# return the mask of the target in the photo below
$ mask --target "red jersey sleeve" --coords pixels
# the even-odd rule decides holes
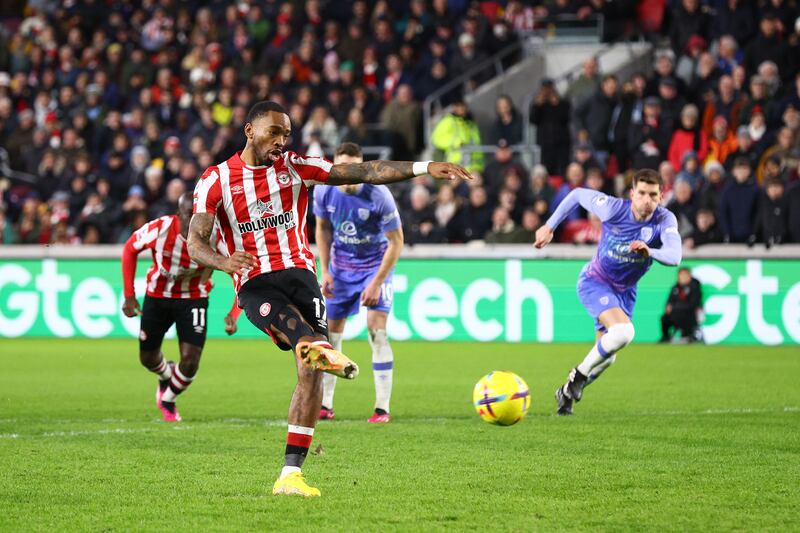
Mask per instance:
[[[323,158],[317,157],[302,157],[294,153],[290,153],[288,160],[288,164],[292,166],[303,181],[306,186],[324,184],[328,181],[328,177],[333,164],[329,161]]]
[[[222,193],[217,166],[207,168],[195,187],[193,198],[193,213],[207,213],[216,215],[219,206],[222,198]]]
[[[137,255],[145,248],[153,248],[157,240],[162,224],[162,219],[157,219],[144,225],[138,230],[131,235],[124,245],[122,255],[122,269],[124,293],[124,297],[135,297],[134,285],[134,281],[136,270]]]

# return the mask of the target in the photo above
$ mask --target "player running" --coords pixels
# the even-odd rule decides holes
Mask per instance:
[[[577,286],[577,292],[582,304],[595,320],[597,333],[596,343],[581,363],[570,372],[567,382],[555,391],[559,415],[572,415],[573,401],[580,401],[584,387],[595,380],[615,361],[617,352],[632,342],[634,335],[634,328],[631,322],[636,296],[636,284],[652,265],[653,259],[668,266],[677,266],[681,260],[681,242],[675,216],[660,205],[662,190],[662,179],[655,170],[645,169],[634,174],[629,200],[623,200],[588,189],[578,188],[569,193],[546,223],[536,233],[535,247],[542,248],[553,239],[553,231],[577,205],[598,216],[603,221],[601,238],[594,258],[582,269]]]
[[[393,197],[387,186],[366,184],[344,185],[337,187],[321,185],[314,188],[314,213],[317,218],[316,235],[321,269],[322,293],[326,298],[327,320],[330,341],[335,350],[341,351],[344,329],[347,318],[358,313],[360,304],[367,307],[368,340],[372,349],[372,362],[376,396],[374,412],[367,422],[374,423],[386,423],[390,421],[389,407],[392,385],[393,353],[387,337],[386,326],[393,295],[392,273],[402,250],[403,236],[399,214]],[[320,419],[334,419],[333,403],[336,376],[326,373],[323,377],[323,392]],[[344,143],[336,150],[334,164],[361,163],[363,159],[360,147],[353,143]]]
[[[159,379],[156,395],[156,403],[166,422],[177,422],[182,419],[176,408],[176,398],[190,386],[196,376],[206,336],[206,315],[209,293],[213,286],[211,276],[213,269],[199,265],[190,258],[187,247],[187,237],[192,211],[192,194],[186,192],[178,200],[178,214],[161,217],[146,224],[132,234],[125,244],[122,253],[122,269],[125,299],[121,310],[128,317],[141,315],[140,336],[140,362],[148,370],[158,375]],[[135,295],[134,283],[138,254],[146,249],[152,250],[153,262],[147,274],[147,290],[142,309]],[[180,364],[165,360],[161,348],[164,335],[174,322],[179,340]],[[229,315],[225,319],[227,334],[233,334],[236,330],[235,320]],[[216,243],[216,235],[212,242]]]
[[[317,184],[340,185],[364,183],[378,185],[410,179],[417,175],[428,174],[440,179],[470,179],[465,169],[452,164],[428,162],[371,161],[358,164],[333,164],[321,158],[305,157],[283,149],[292,133],[290,119],[283,107],[275,102],[263,101],[254,105],[248,114],[244,128],[247,141],[243,150],[226,161],[207,169],[195,189],[194,213],[189,230],[189,253],[194,260],[232,274],[240,306],[254,325],[269,334],[281,350],[293,350],[297,360],[298,380],[289,408],[287,441],[284,466],[273,488],[273,494],[320,495],[320,491],[305,482],[301,469],[311,443],[321,405],[322,371],[352,379],[359,373],[357,365],[329,344],[325,306],[316,276],[314,257],[309,247],[307,233],[308,187]],[[209,242],[216,218],[219,222],[228,255],[217,254]]]

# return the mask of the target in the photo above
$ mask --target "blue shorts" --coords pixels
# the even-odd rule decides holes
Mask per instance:
[[[337,270],[332,267],[330,271],[333,278],[333,295],[326,299],[327,318],[334,320],[343,319],[358,314],[361,303],[361,294],[374,277],[378,269],[363,271]],[[375,306],[368,307],[368,309],[389,313],[393,297],[392,273],[390,273],[382,285],[378,302]]]
[[[612,286],[600,279],[588,276],[582,271],[577,284],[577,294],[583,306],[595,321],[595,329],[603,332],[605,328],[598,320],[599,315],[606,310],[617,307],[621,308],[629,318],[632,318],[636,297],[636,287],[621,291],[616,290]]]

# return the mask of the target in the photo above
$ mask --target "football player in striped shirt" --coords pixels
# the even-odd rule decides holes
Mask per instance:
[[[315,261],[309,246],[306,223],[309,200],[309,187],[318,184],[341,185],[364,183],[387,184],[427,174],[439,179],[470,179],[468,172],[453,163],[374,161],[353,164],[333,164],[322,158],[302,156],[284,149],[293,130],[285,108],[276,103],[262,100],[251,108],[243,128],[247,141],[244,149],[225,161],[206,170],[195,188],[194,212],[189,231],[189,253],[193,260],[233,274],[239,305],[253,324],[269,335],[281,349],[293,351],[296,357],[298,381],[289,408],[287,442],[283,469],[273,488],[273,494],[292,494],[304,496],[319,496],[321,491],[306,484],[301,469],[311,443],[321,406],[323,371],[352,380],[358,373],[358,366],[329,343],[325,305],[316,275]],[[216,221],[219,225],[228,254],[218,254],[209,241]]]
[[[206,336],[208,296],[213,286],[211,276],[213,269],[200,265],[188,256],[187,237],[192,211],[192,194],[186,193],[178,200],[178,214],[164,216],[149,222],[133,233],[124,246],[122,254],[122,268],[124,291],[123,313],[130,318],[141,314],[139,341],[140,347],[139,354],[141,365],[157,375],[156,403],[166,422],[177,422],[182,419],[176,407],[176,397],[190,386],[196,376]],[[147,249],[151,250],[153,261],[146,278],[146,294],[141,308],[136,297],[134,283],[138,254]],[[179,342],[180,362],[166,361],[161,350],[164,334],[175,323]],[[228,334],[236,332],[235,318],[229,315],[225,321]],[[211,241],[216,246],[216,234]]]

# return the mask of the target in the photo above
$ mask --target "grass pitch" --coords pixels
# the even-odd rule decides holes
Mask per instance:
[[[2,340],[0,346],[0,528],[4,530],[256,530],[472,531],[635,530],[798,530],[800,526],[800,396],[796,384],[800,371],[800,355],[796,347],[776,348],[635,345],[626,349],[603,378],[589,388],[572,418],[555,417],[552,392],[587,349],[584,345],[538,345],[395,343],[396,365],[392,423],[381,428],[365,424],[374,400],[368,345],[354,342],[344,345],[364,369],[358,381],[338,383],[335,422],[319,424],[312,448],[321,445],[322,453],[310,456],[304,470],[310,482],[322,489],[322,499],[274,498],[269,492],[281,465],[286,431],[284,420],[294,380],[292,359],[264,342],[209,340],[197,381],[178,403],[185,422],[164,425],[153,403],[155,379],[138,365],[135,340]],[[479,420],[471,406],[472,386],[482,375],[495,368],[517,371],[531,386],[533,407],[526,419],[512,428],[493,427]],[[174,341],[164,345],[168,356],[177,350]]]

